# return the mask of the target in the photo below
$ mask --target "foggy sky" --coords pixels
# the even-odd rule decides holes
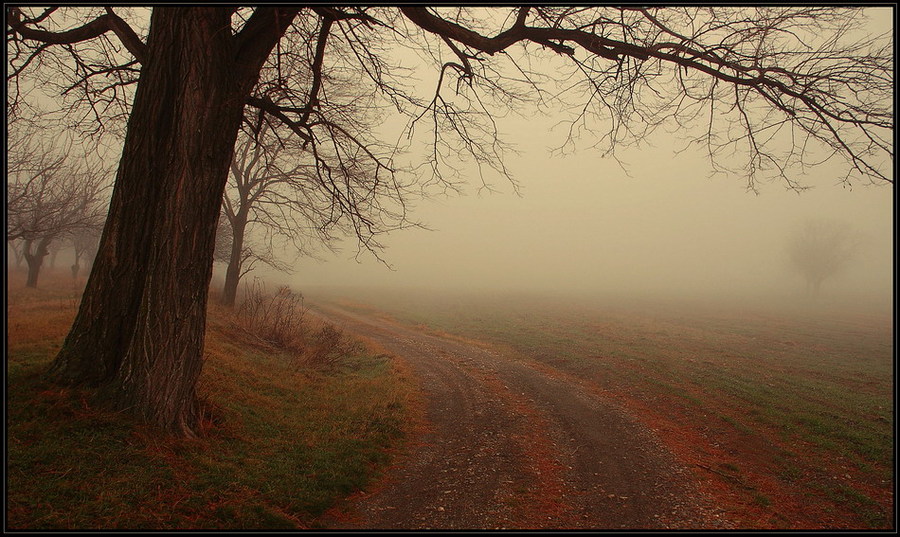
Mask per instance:
[[[289,282],[298,289],[319,285],[361,285],[447,287],[463,290],[494,289],[638,293],[773,294],[803,290],[803,281],[790,267],[785,247],[793,231],[807,219],[827,218],[844,221],[866,238],[861,253],[842,275],[824,285],[828,289],[892,296],[893,254],[893,191],[892,187],[840,186],[838,175],[821,166],[802,180],[812,188],[799,194],[774,181],[760,185],[758,195],[748,191],[743,177],[709,176],[710,169],[702,154],[675,154],[667,147],[620,152],[631,177],[610,159],[584,152],[563,158],[551,158],[540,135],[516,140],[526,154],[508,161],[521,185],[521,197],[499,178],[494,184],[503,193],[478,195],[473,187],[465,197],[435,199],[419,202],[413,214],[434,230],[404,230],[386,237],[384,257],[392,266],[391,270],[364,253],[357,262],[352,243],[337,255],[326,254],[323,262],[302,258]]]
[[[804,280],[791,268],[785,248],[792,232],[810,218],[842,221],[865,238],[859,254],[843,273],[824,283],[823,292],[832,297],[882,298],[888,304],[893,294],[893,187],[855,184],[851,189],[840,183],[839,169],[826,165],[805,170],[791,170],[791,177],[812,188],[798,194],[779,181],[758,184],[758,195],[748,191],[744,177],[710,176],[711,167],[702,151],[693,149],[676,156],[673,150],[684,133],[658,131],[647,147],[616,151],[628,174],[613,160],[587,148],[565,157],[553,157],[547,149],[563,142],[565,128],[550,131],[560,118],[552,116],[502,120],[503,140],[514,144],[520,153],[505,160],[520,185],[521,198],[502,177],[491,182],[501,194],[477,194],[478,181],[475,166],[470,167],[472,183],[465,196],[418,201],[412,216],[434,229],[398,231],[385,238],[383,256],[392,266],[392,271],[364,252],[357,260],[355,243],[348,242],[340,254],[323,254],[324,260],[301,259],[292,276],[276,278],[300,289],[324,285],[348,285],[451,288],[461,290],[498,289],[630,294],[794,297],[804,290]],[[891,29],[891,9],[873,11],[872,32]],[[591,137],[582,135],[581,146],[590,145]]]

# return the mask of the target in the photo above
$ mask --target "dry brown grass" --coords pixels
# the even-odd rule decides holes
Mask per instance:
[[[80,290],[72,290],[71,275],[43,273],[39,289],[25,289],[16,272],[8,276],[9,291],[8,390],[8,479],[7,528],[16,530],[89,529],[303,529],[316,526],[319,515],[364,486],[386,466],[409,427],[413,385],[389,358],[359,346],[328,368],[300,367],[292,353],[251,342],[245,330],[235,330],[232,316],[212,300],[208,319],[204,367],[198,387],[199,395],[215,417],[199,440],[168,438],[121,415],[92,405],[90,391],[58,387],[48,382],[43,375],[72,323]]]

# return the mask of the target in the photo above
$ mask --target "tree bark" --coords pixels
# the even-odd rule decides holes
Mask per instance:
[[[232,308],[235,304],[238,286],[240,281],[243,256],[243,245],[244,237],[248,216],[244,210],[240,210],[235,216],[232,222],[232,241],[230,257],[226,272],[223,293],[223,304]]]
[[[64,383],[93,385],[118,408],[127,409],[165,430],[189,436],[197,432],[198,410],[195,388],[202,365],[205,319],[217,219],[244,104],[258,76],[259,67],[237,64],[228,8],[214,7],[184,8],[154,7],[146,59],[143,63],[108,216],[76,320],[50,372]]]
[[[48,249],[51,238],[42,238],[37,242],[37,247],[34,253],[30,252],[33,242],[31,239],[26,240],[23,249],[23,255],[26,261],[28,270],[27,273],[26,286],[32,288],[36,288],[39,274],[43,261],[50,249]]]

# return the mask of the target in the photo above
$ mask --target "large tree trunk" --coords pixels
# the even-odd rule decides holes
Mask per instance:
[[[130,118],[107,221],[76,320],[50,371],[63,382],[98,386],[112,402],[169,431],[191,436],[196,429],[198,414],[195,386],[201,370],[208,288],[212,270],[214,240],[220,204],[244,103],[260,70],[236,65],[229,8],[153,8],[148,49]]]
[[[232,225],[233,228],[231,250],[229,261],[226,272],[223,293],[223,304],[232,308],[235,304],[238,286],[240,281],[243,258],[243,244],[246,225],[248,217],[245,211],[242,210],[234,217]]]
[[[98,251],[98,244],[94,244],[85,251],[84,262],[84,269],[89,272],[92,268],[94,261]]]
[[[26,286],[32,288],[36,288],[39,274],[43,261],[49,251],[48,249],[51,238],[41,238],[38,242],[34,253],[30,252],[33,242],[31,239],[26,240],[23,249],[23,253],[28,267],[27,275]]]

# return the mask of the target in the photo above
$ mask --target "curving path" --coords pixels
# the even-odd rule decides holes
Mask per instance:
[[[486,529],[509,528],[652,529],[709,527],[709,506],[694,493],[687,470],[678,466],[659,442],[599,391],[570,376],[524,360],[513,359],[482,346],[449,337],[440,337],[378,318],[372,318],[335,307],[318,306],[314,311],[348,332],[370,338],[408,364],[426,398],[426,428],[375,490],[357,496],[337,515],[324,522],[328,527],[347,529]]]

